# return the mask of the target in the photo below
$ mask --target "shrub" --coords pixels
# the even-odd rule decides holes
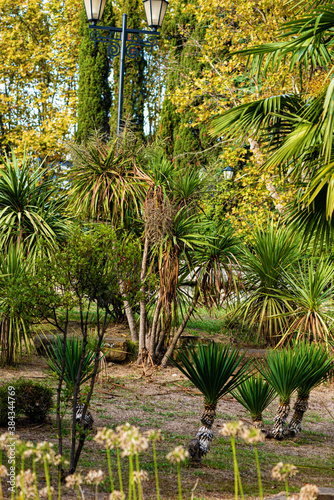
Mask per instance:
[[[8,388],[12,386],[15,388],[15,401],[13,410],[17,421],[24,413],[32,422],[36,423],[44,421],[46,417],[53,405],[52,397],[53,391],[44,384],[30,380],[19,379],[17,380],[8,382],[0,387],[0,425],[7,425],[9,407],[8,394]]]

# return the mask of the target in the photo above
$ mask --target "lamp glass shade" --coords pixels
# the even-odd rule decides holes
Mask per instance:
[[[99,21],[101,21],[106,3],[106,0],[84,0],[84,3],[88,22],[95,24]]]
[[[167,10],[168,4],[167,0],[144,0],[144,5],[148,26],[156,30],[162,26],[163,20]]]
[[[232,180],[234,176],[234,170],[229,166],[227,166],[223,171],[223,173],[224,179],[228,180]]]

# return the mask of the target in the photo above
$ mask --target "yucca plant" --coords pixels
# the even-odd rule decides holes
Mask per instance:
[[[272,429],[268,436],[275,438],[280,440],[284,438],[286,423],[290,409],[290,401],[292,395],[302,383],[305,374],[306,364],[305,357],[300,356],[296,356],[293,349],[289,348],[282,350],[277,350],[269,351],[263,366],[259,368],[260,372],[279,395],[279,405],[274,420],[274,424]]]
[[[0,241],[3,247],[7,247],[12,243],[24,245],[26,252],[34,254],[39,251],[39,242],[44,243],[44,251],[48,253],[52,251],[56,242],[63,241],[67,235],[70,219],[66,213],[67,200],[65,194],[62,194],[58,183],[48,175],[46,169],[36,166],[25,157],[20,164],[13,152],[11,158],[0,159],[0,202]]]
[[[197,388],[204,395],[204,410],[201,419],[202,425],[197,433],[196,438],[189,443],[189,453],[193,463],[201,462],[201,458],[209,451],[211,442],[213,438],[213,434],[211,429],[215,419],[217,403],[223,396],[232,391],[248,377],[247,373],[249,366],[249,361],[244,361],[245,354],[241,355],[239,349],[212,343],[208,345],[200,343],[196,347],[192,346],[184,350],[178,352],[177,360],[170,360]]]
[[[307,411],[310,392],[316,387],[327,380],[329,376],[333,373],[334,367],[334,359],[328,352],[325,346],[313,344],[306,341],[294,344],[295,356],[301,359],[305,360],[305,371],[304,376],[299,383],[297,390],[297,398],[294,407],[294,413],[288,426],[288,435],[293,437],[301,431],[301,425],[304,414]]]
[[[276,227],[273,221],[269,220],[266,229],[258,228],[253,232],[254,240],[252,246],[244,251],[241,261],[244,277],[243,281],[246,294],[244,298],[236,309],[235,316],[241,316],[244,322],[249,321],[250,326],[257,328],[258,339],[275,344],[287,326],[286,312],[291,310],[290,301],[279,292],[284,288],[284,272],[290,269],[299,256],[299,242],[291,230],[283,226]]]
[[[63,379],[67,388],[71,393],[73,391],[78,373],[82,352],[82,346],[83,340],[78,337],[71,337],[66,339],[65,360],[65,370]],[[46,363],[54,375],[59,379],[62,372],[63,346],[63,341],[62,336],[58,335],[55,342],[48,348],[47,352]],[[92,377],[94,371],[95,353],[94,349],[87,344],[85,351],[80,380],[80,385],[81,385]]]
[[[313,258],[306,261],[295,269],[293,273],[284,273],[286,285],[286,290],[281,292],[282,297],[294,305],[293,309],[286,314],[290,324],[288,329],[282,338],[281,343],[292,337],[297,340],[300,338],[307,338],[311,341],[322,342],[328,345],[329,340],[334,341],[332,330],[333,320],[333,313],[332,315],[334,287],[333,281],[334,275],[334,263],[327,259],[317,259]]]
[[[22,299],[21,285],[26,279],[27,274],[29,274],[32,264],[31,256],[26,256],[21,247],[15,244],[11,243],[6,250],[4,248],[0,254],[0,364],[15,364],[19,359],[22,354],[24,344],[28,355],[30,352],[29,327],[25,305]]]
[[[235,399],[245,408],[248,410],[251,416],[254,427],[258,428],[265,432],[262,416],[263,412],[275,398],[277,394],[274,388],[258,373],[257,373],[242,382],[232,394]]]

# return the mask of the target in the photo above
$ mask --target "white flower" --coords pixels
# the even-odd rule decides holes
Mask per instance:
[[[256,444],[264,441],[265,439],[264,433],[261,430],[254,427],[250,427],[248,428],[244,427],[244,429],[241,434],[241,438],[250,444]]]
[[[185,459],[189,457],[189,453],[187,452],[183,446],[177,446],[174,450],[167,454],[166,458],[173,464],[179,463],[185,460]]]
[[[68,488],[72,488],[73,489],[76,485],[80,485],[84,482],[83,481],[81,474],[75,473],[71,475],[68,475],[65,479],[67,489]]]
[[[7,476],[8,475],[8,471],[6,467],[3,465],[1,465],[0,468],[0,478],[3,478]]]
[[[39,490],[39,498],[43,499],[44,498],[48,498],[48,488],[46,487],[42,488],[44,489]],[[54,493],[55,489],[51,486],[50,489],[50,491],[51,497]]]
[[[319,490],[317,486],[312,484],[306,484],[306,485],[302,487],[300,491],[299,500],[314,500],[318,497],[319,491]]]
[[[277,480],[284,481],[287,477],[295,475],[298,473],[298,468],[291,464],[283,464],[283,462],[279,462],[272,470],[272,477]]]
[[[87,475],[86,477],[86,481],[88,484],[92,484],[92,483],[96,484],[100,484],[105,478],[105,475],[103,471],[101,470],[95,471],[97,470],[90,470]]]
[[[139,477],[140,482],[148,481],[149,479],[148,473],[146,471],[140,470],[139,473],[136,471],[134,471],[133,476],[135,482],[137,483]]]
[[[140,433],[139,428],[126,423],[126,424],[117,427],[116,429],[118,436],[119,441],[119,445],[122,450],[122,457],[133,455],[141,452],[147,450],[149,443],[147,438]]]
[[[244,431],[245,427],[241,421],[235,421],[233,422],[226,423],[221,427],[223,428],[219,431],[221,435],[230,437],[232,436],[236,437],[241,436]]]

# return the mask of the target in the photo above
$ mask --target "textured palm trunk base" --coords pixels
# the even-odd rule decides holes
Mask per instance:
[[[198,431],[196,437],[189,442],[188,449],[190,458],[192,465],[197,465],[201,463],[202,456],[206,454],[210,449],[210,445],[213,438],[213,434],[211,430],[216,414],[216,405],[205,405],[203,414],[201,420],[202,425]]]
[[[274,424],[270,432],[270,437],[274,438],[275,439],[282,440],[284,437],[286,429],[286,424],[288,416],[290,409],[290,405],[279,404],[276,415],[274,419]]]
[[[264,424],[262,420],[262,416],[260,416],[255,419],[252,419],[253,426],[258,429],[262,431],[262,432],[266,432],[266,430],[264,426]]]
[[[294,437],[297,433],[301,432],[301,426],[304,414],[307,411],[308,407],[308,398],[298,398],[294,406],[294,413],[289,424],[288,428],[288,432],[289,436]]]

